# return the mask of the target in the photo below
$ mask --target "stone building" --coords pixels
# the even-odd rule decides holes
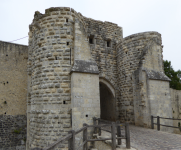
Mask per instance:
[[[116,24],[109,22],[104,22],[85,17],[81,13],[77,13],[74,9],[66,7],[57,7],[45,9],[45,15],[35,11],[33,22],[29,25],[29,47],[4,42],[0,42],[1,66],[1,92],[6,91],[8,96],[1,95],[1,105],[7,100],[7,105],[3,104],[1,111],[2,121],[8,114],[11,118],[21,114],[27,117],[27,130],[26,147],[28,150],[32,148],[42,148],[55,141],[59,138],[67,134],[68,130],[81,128],[83,123],[92,124],[92,117],[98,117],[104,119],[113,121],[118,120],[122,122],[128,121],[129,123],[145,127],[150,127],[151,123],[151,115],[173,118],[172,104],[175,107],[175,102],[170,100],[175,90],[171,92],[169,86],[170,79],[164,74],[162,53],[163,49],[161,35],[157,32],[145,32],[136,34],[123,38],[123,29]],[[173,123],[166,120],[162,120],[162,124],[173,125]],[[166,131],[170,129],[162,127],[161,130]],[[25,105],[27,96],[27,107]],[[4,86],[9,86],[6,90]],[[177,99],[181,102],[181,98]]]

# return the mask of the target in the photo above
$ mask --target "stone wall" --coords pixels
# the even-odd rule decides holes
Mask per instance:
[[[148,94],[149,102],[150,104],[148,106],[150,105],[150,115],[163,117],[168,118],[172,118],[172,111],[170,105],[171,107],[170,95],[169,86],[169,82],[167,81],[161,81],[153,80],[149,80],[148,86],[149,90],[149,96]],[[173,121],[171,120],[164,119],[160,119],[160,124],[167,125],[173,126]],[[160,130],[169,132],[173,132],[173,129],[171,128],[161,126]],[[149,128],[151,125],[151,121],[150,119],[149,121],[150,116],[148,119],[149,120],[148,122],[147,124]],[[154,121],[155,122],[157,122],[155,118]],[[155,124],[155,129],[157,128]]]
[[[102,79],[108,82],[114,89],[115,90],[114,101],[116,108],[115,107],[116,114],[115,118],[118,119],[119,113],[119,102],[121,101],[120,96],[120,90],[118,85],[118,81],[117,62],[117,57],[116,44],[118,44],[118,42],[122,41],[123,35],[122,27],[120,27],[116,24],[109,22],[104,22],[96,20],[94,20],[90,18],[85,18],[85,20],[87,27],[87,32],[89,39],[93,37],[93,41],[90,45],[92,58],[95,60],[99,70],[99,75],[100,79]]]
[[[26,108],[27,86],[27,66],[28,50],[28,46],[11,43],[0,41],[0,64],[1,62],[0,71],[1,69],[0,76],[0,131],[0,149],[2,150],[9,149],[25,149],[26,135],[26,114],[27,106]]]
[[[98,68],[95,62],[91,57],[89,41],[88,41],[86,32],[82,22],[79,19],[75,18],[75,22],[74,29],[75,32],[74,37],[74,64],[71,70],[71,94],[72,122],[72,129],[76,130],[81,128],[82,127],[84,123],[91,124],[93,124],[93,117],[100,117],[100,108],[99,87],[99,81]],[[76,136],[76,147],[80,146],[82,143],[82,133],[80,133],[80,134]],[[88,134],[89,138],[91,137],[92,133],[92,129],[87,131],[90,133]]]
[[[13,115],[15,116],[9,115],[0,115],[0,150],[15,150],[13,149],[20,150],[24,150],[26,149],[25,145],[26,141],[26,131],[27,123],[26,119],[27,119],[26,115]]]
[[[170,88],[171,98],[172,108],[173,118],[176,119],[181,119],[181,91],[179,90],[177,90]],[[181,120],[174,120],[173,122],[173,126],[178,127],[179,122],[181,127]],[[176,133],[181,134],[181,131],[178,129],[174,129],[174,133]]]
[[[25,115],[26,113],[26,106],[27,86],[27,66],[28,50],[28,46],[20,45],[6,42],[0,41],[0,64],[1,62],[0,69],[0,114],[13,115]]]

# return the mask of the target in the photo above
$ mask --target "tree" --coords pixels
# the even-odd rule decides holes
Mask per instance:
[[[181,70],[176,71],[178,72],[178,76],[181,82]]]
[[[175,71],[174,70],[172,66],[171,67],[171,62],[166,60],[163,61],[164,65],[164,71],[167,76],[171,79],[170,84],[170,88],[172,88],[177,90],[181,90],[181,70]]]

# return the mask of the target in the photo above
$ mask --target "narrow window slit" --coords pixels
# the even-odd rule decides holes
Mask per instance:
[[[94,44],[93,43],[92,39],[89,39],[90,44]]]
[[[110,41],[107,41],[107,47],[110,47]]]
[[[67,45],[69,45],[69,42],[67,42]]]
[[[107,47],[111,47],[111,39],[107,39],[106,43],[107,41]]]
[[[89,40],[89,42],[90,44],[94,44],[94,35],[90,35]]]
[[[66,22],[68,22],[68,19],[66,19]]]
[[[66,104],[64,100],[63,103],[64,104]]]

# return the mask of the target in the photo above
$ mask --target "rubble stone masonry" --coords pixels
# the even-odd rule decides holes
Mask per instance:
[[[17,149],[25,149],[26,137],[26,131],[27,119],[26,112],[27,108],[26,104],[27,92],[27,68],[28,50],[28,46],[22,45],[6,42],[0,41],[0,77],[0,150],[10,149],[8,150]]]

